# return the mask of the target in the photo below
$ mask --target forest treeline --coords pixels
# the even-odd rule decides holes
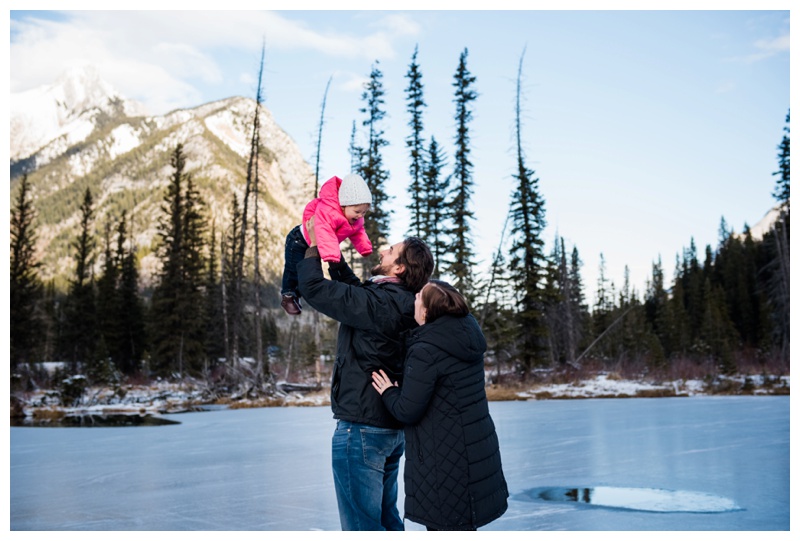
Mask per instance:
[[[628,283],[615,284],[606,278],[602,256],[593,304],[588,305],[579,250],[556,237],[548,250],[543,235],[546,224],[545,198],[524,151],[521,100],[524,50],[518,65],[515,110],[514,186],[504,228],[488,273],[478,273],[473,243],[471,118],[479,95],[468,65],[468,49],[462,50],[453,77],[454,131],[450,148],[424,129],[425,98],[422,72],[415,49],[406,74],[405,100],[408,117],[409,233],[427,241],[435,258],[435,276],[449,280],[465,294],[490,343],[486,361],[496,379],[527,380],[544,370],[562,374],[587,369],[611,369],[631,375],[650,374],[673,378],[749,372],[783,374],[789,371],[789,113],[778,149],[774,194],[781,215],[763,238],[754,238],[748,228],[738,235],[721,219],[718,245],[699,251],[693,240],[674,263],[655,261],[643,292]],[[231,196],[229,224],[215,224],[186,167],[184,146],[177,143],[170,156],[171,175],[162,203],[158,246],[159,272],[151,289],[141,288],[135,247],[124,211],[112,223],[96,224],[92,190],[87,187],[79,208],[80,231],[70,246],[73,269],[66,292],[41,281],[36,251],[37,220],[26,175],[12,186],[10,272],[10,354],[12,389],[23,390],[46,385],[65,387],[156,378],[203,378],[222,392],[260,396],[274,391],[277,378],[304,379],[318,361],[335,350],[335,324],[317,313],[283,324],[276,300],[278,277],[266,276],[259,263],[260,239],[264,234],[255,202],[262,197],[259,184],[262,58],[243,197]],[[389,233],[393,209],[385,188],[390,176],[381,156],[386,146],[383,75],[376,60],[363,90],[359,121],[354,120],[349,149],[352,171],[366,179],[374,200],[366,226],[373,245],[380,245]],[[347,246],[343,250],[356,271],[365,274],[375,261],[355,257]],[[317,173],[324,131],[325,101],[323,97],[317,144]],[[43,369],[45,361],[61,366],[53,378]]]

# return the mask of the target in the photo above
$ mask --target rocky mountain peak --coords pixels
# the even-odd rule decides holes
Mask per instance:
[[[99,121],[99,116],[143,116],[146,112],[143,105],[125,98],[111,85],[101,78],[96,68],[92,66],[72,67],[61,73],[55,82],[18,93],[12,93],[10,97],[11,127],[10,154],[12,162],[27,158],[52,141],[62,137],[70,144],[76,143],[93,130]]]
[[[71,245],[78,234],[80,202],[86,189],[91,190],[95,208],[93,229],[99,246],[104,243],[103,233],[109,225],[114,228],[124,213],[141,268],[142,287],[148,287],[160,269],[156,253],[159,245],[158,224],[163,218],[162,206],[165,188],[173,171],[169,158],[179,142],[185,148],[186,168],[203,200],[210,230],[213,223],[218,245],[230,224],[230,211],[234,194],[241,205],[246,181],[254,114],[257,106],[252,98],[234,97],[171,112],[161,116],[135,115],[136,103],[123,97],[92,69],[75,69],[61,74],[55,83],[11,96],[11,189],[14,193],[17,178],[27,173],[38,218],[37,236],[42,278],[63,287],[73,272],[74,261]],[[250,212],[258,211],[264,272],[276,278],[282,269],[283,238],[299,221],[304,204],[313,194],[313,171],[290,136],[277,125],[268,109],[262,105],[260,111],[259,199]],[[102,261],[98,251],[94,270],[100,273]]]

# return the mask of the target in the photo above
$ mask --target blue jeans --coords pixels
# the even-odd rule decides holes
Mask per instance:
[[[397,509],[399,461],[404,451],[403,429],[382,428],[339,420],[332,439],[332,466],[342,530],[404,530],[404,525]]]
[[[298,283],[298,276],[296,266],[305,256],[305,252],[309,246],[305,239],[302,230],[302,226],[298,225],[292,229],[285,239],[285,249],[284,270],[282,279],[281,294],[292,294],[299,298],[300,295],[297,289]]]

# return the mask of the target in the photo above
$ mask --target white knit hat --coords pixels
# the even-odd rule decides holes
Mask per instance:
[[[349,174],[342,179],[339,189],[339,204],[342,206],[347,206],[363,204],[372,204],[372,197],[369,188],[363,178],[356,174]]]

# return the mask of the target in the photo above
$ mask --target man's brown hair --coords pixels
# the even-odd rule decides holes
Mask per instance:
[[[405,270],[399,277],[408,288],[415,293],[419,291],[428,281],[433,271],[434,264],[433,257],[429,248],[424,241],[417,237],[408,237],[403,242],[403,248],[395,263],[405,266]]]

